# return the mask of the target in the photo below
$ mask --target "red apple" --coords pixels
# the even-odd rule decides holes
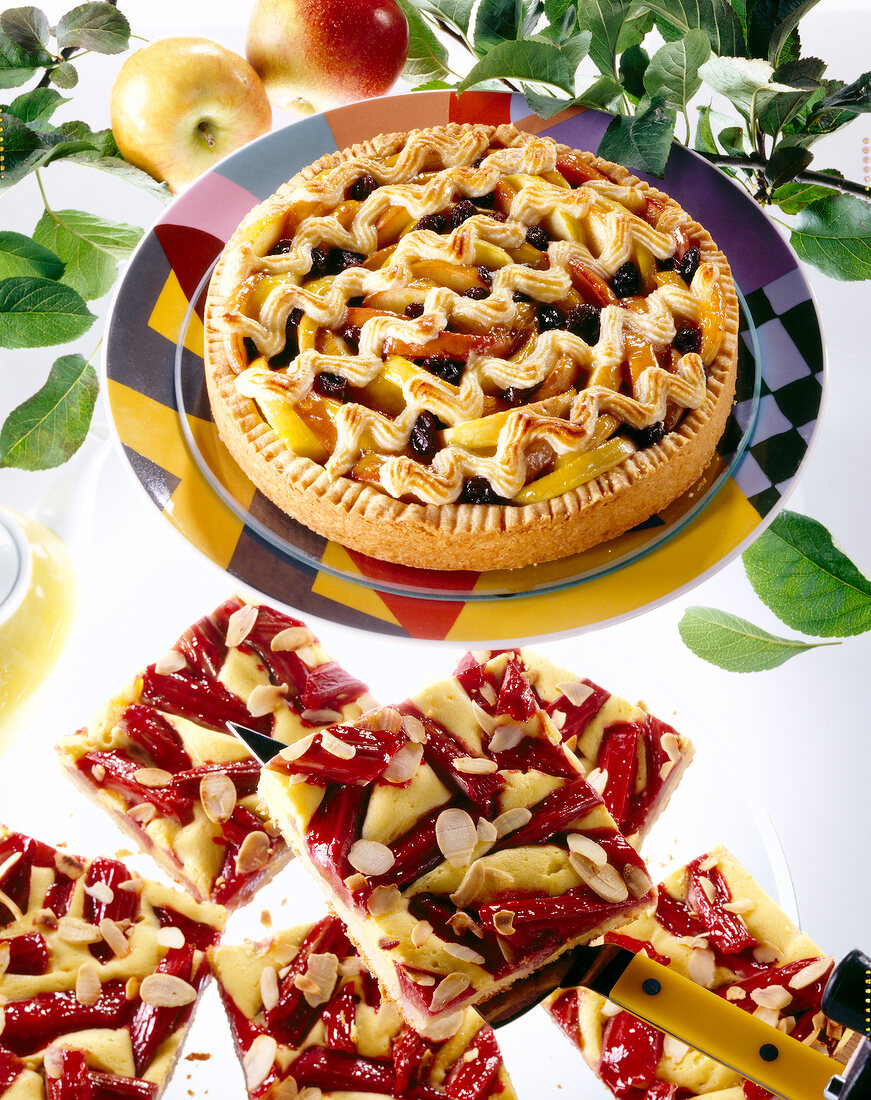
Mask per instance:
[[[246,57],[261,77],[272,102],[285,110],[307,113],[386,93],[401,73],[408,52],[409,38],[407,20],[394,0],[256,0],[247,30]]]
[[[120,152],[127,161],[168,184],[175,193],[224,156],[271,129],[272,113],[266,92],[258,75],[243,57],[211,40],[197,37],[175,37],[156,40],[130,56],[121,67],[112,89],[110,100],[111,127]]]

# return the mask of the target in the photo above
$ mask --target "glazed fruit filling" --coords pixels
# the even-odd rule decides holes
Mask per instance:
[[[725,304],[719,276],[681,210],[639,188],[618,184],[585,157],[538,138],[508,149],[472,132],[449,150],[421,134],[394,157],[363,157],[328,168],[294,191],[282,208],[249,229],[254,246],[222,321],[233,339],[238,391],[256,400],[262,414],[288,448],[340,475],[375,486],[398,499],[428,503],[531,504],[562,494],[610,470],[638,449],[658,442],[706,399],[706,370],[717,356],[725,331]]]
[[[476,1017],[467,1048],[455,1043],[446,1065],[445,1043],[424,1039],[396,1017],[381,1018],[382,1001],[377,984],[362,966],[338,918],[328,916],[309,930],[290,962],[281,967],[277,1002],[271,1008],[260,1007],[254,1016],[246,1015],[221,982],[221,993],[238,1049],[247,1060],[249,1091],[255,1099],[265,1095],[287,1076],[292,1077],[299,1091],[315,1087],[329,1094],[336,1090],[365,1094],[372,1093],[410,1100],[487,1100],[503,1092],[499,1079],[502,1060],[493,1032]],[[378,1013],[382,1055],[361,1054],[366,1024],[358,1019],[359,1011]],[[252,1047],[268,1036],[274,1038],[278,1049],[289,1048],[288,1056],[265,1063],[252,1070]],[[311,987],[320,961],[326,957],[338,962],[316,994]],[[436,1059],[441,1059],[440,1081],[429,1074]],[[220,984],[222,952],[218,952],[217,974]]]

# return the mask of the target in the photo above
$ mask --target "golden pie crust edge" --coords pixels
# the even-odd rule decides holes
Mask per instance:
[[[224,336],[216,323],[227,303],[219,288],[225,264],[240,234],[241,226],[228,243],[211,278],[205,312],[205,372],[212,414],[223,443],[254,485],[280,509],[324,537],[371,557],[403,565],[433,569],[483,571],[514,568],[565,558],[618,536],[670,505],[701,477],[714,453],[730,414],[736,383],[739,316],[737,298],[728,262],[703,226],[691,219],[683,229],[698,242],[703,262],[713,263],[720,273],[725,302],[725,332],[719,352],[708,368],[706,401],[696,410],[688,410],[680,424],[658,443],[638,451],[616,467],[574,490],[538,503],[523,506],[457,503],[438,505],[403,503],[370,486],[344,477],[332,480],[323,466],[288,449],[260,413],[254,400],[238,393],[224,346]],[[285,207],[283,196],[292,187],[347,159],[383,154],[402,146],[412,132],[388,134],[325,156],[302,170],[243,219],[242,226]],[[582,151],[583,158],[619,184],[636,187],[664,205],[683,209],[674,199],[633,176],[623,167]],[[443,130],[464,129],[453,123]],[[485,127],[492,136],[497,127]]]

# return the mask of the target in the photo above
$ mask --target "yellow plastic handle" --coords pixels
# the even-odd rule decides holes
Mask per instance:
[[[824,1090],[834,1075],[843,1073],[844,1067],[838,1062],[781,1032],[721,997],[639,953],[635,956],[609,994],[611,1000],[635,1015],[722,1063],[786,1100],[823,1100]]]

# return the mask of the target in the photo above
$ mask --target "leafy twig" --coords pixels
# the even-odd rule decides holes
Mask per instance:
[[[798,182],[819,184],[838,191],[855,194],[871,199],[868,185],[823,172],[815,171],[801,171],[792,178]],[[703,152],[701,155],[714,165],[740,168],[748,171],[765,169],[767,162],[765,158],[758,156],[735,156]]]

